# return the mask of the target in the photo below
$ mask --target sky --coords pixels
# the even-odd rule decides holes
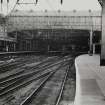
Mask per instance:
[[[29,10],[39,11],[43,11],[48,10],[48,11],[52,10],[50,11],[56,10],[67,11],[78,10],[76,11],[85,10],[87,11],[91,9],[92,11],[97,10],[101,10],[101,7],[99,3],[98,4],[98,0],[63,0],[63,4],[61,6],[60,1],[61,0],[38,0],[38,1],[37,5],[34,4],[30,5],[26,5],[20,4],[22,5],[16,5],[15,9],[20,10],[27,10],[31,11]],[[7,13],[11,13],[10,12],[13,8],[17,0],[9,0],[8,8],[8,12],[7,9],[7,5],[6,1],[8,0],[3,0],[2,8],[2,12],[1,10],[1,6],[0,9],[0,13],[3,13],[5,16]],[[29,3],[29,2],[33,3],[36,1],[34,0],[21,0],[18,2],[22,2]]]

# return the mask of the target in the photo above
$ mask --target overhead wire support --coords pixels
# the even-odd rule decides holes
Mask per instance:
[[[0,0],[1,8],[1,13],[3,10],[3,3],[6,3],[7,7],[7,11],[6,9],[8,15],[8,10],[9,0],[6,1],[8,2],[4,2],[4,0]]]
[[[13,12],[17,5],[30,5],[35,4],[35,6],[38,2],[38,0],[33,0],[36,1],[32,3],[28,2],[30,3],[23,2],[19,2],[22,0],[17,0],[14,6],[10,12],[10,13],[7,14],[9,15]],[[2,1],[4,0],[0,0]],[[8,0],[8,1],[9,1],[10,0]]]
[[[2,12],[2,8],[3,0],[1,0],[1,10]]]
[[[19,4],[37,4],[35,3],[16,3]]]
[[[36,2],[30,3],[23,3],[19,2],[22,0],[17,0],[16,3],[11,11],[12,12],[16,6],[18,3],[18,5],[23,4],[24,5],[31,4],[35,4],[35,6],[38,2],[38,0],[33,0]],[[3,11],[3,5],[2,7],[4,0],[0,0],[1,2],[1,11]],[[7,0],[7,12],[8,14],[9,5],[8,7],[10,0]],[[63,0],[60,0],[61,6],[63,4]]]
[[[37,4],[38,2],[38,0],[33,0],[36,2],[32,2],[26,3],[28,2],[18,2],[21,0],[17,0],[17,4]]]

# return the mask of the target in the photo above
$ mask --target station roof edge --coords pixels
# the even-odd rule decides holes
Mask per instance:
[[[74,11],[76,12],[72,11],[50,11],[44,12],[46,11],[30,11],[32,12],[28,11],[23,11],[17,10],[19,11],[15,11],[8,15],[9,16],[91,16],[89,15],[94,16],[101,16],[101,11],[94,11],[88,12],[90,11]]]

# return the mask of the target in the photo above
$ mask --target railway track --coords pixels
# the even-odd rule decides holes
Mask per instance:
[[[75,96],[76,88],[76,81],[75,68],[73,64],[70,68],[70,71],[69,69],[67,77],[65,83],[65,84],[63,88],[63,93],[62,91],[61,97],[59,101],[58,105],[74,105]]]
[[[69,69],[69,65],[66,71],[65,76],[62,82],[61,88],[58,95],[57,99],[55,103],[55,105],[59,105],[59,104],[61,100],[64,88],[67,77]]]
[[[52,61],[52,59],[49,60],[49,59],[42,62],[40,64],[36,65],[35,66],[31,67],[28,68],[29,70],[28,72],[23,73],[24,72],[24,70],[21,70],[22,71],[16,72],[16,73],[10,75],[0,79],[0,86],[2,86],[2,84],[5,84],[18,79],[24,77],[30,76],[35,74],[43,70],[45,70],[46,68],[52,67],[53,65],[56,65],[57,60],[55,63],[54,63],[54,61]],[[54,64],[53,64],[54,63]],[[33,70],[33,71],[32,71]]]
[[[55,57],[55,61],[54,59],[50,59],[50,61],[48,58],[48,62],[46,62],[47,60],[44,61],[44,65],[43,64],[42,62],[35,66],[36,67],[32,67],[30,68],[34,70],[33,71],[26,73],[22,72],[24,73],[18,72],[19,73],[18,75],[14,74],[5,78],[6,79],[1,79],[0,83],[0,87],[1,85],[2,87],[0,90],[0,97],[3,99],[5,99],[5,97],[10,97],[6,99],[8,100],[12,100],[12,96],[10,96],[18,90],[24,87],[26,87],[32,83],[35,82],[42,80],[41,81],[37,87],[36,85],[36,87],[32,92],[32,94],[30,94],[21,101],[16,103],[19,103],[17,104],[11,104],[14,105],[27,105],[27,101],[28,103],[31,98],[31,101],[34,93],[36,94],[36,90],[38,95],[40,91],[39,92],[40,88],[42,92],[43,89],[42,89],[46,84],[46,83],[48,84],[53,81],[48,81],[50,80],[49,79],[53,78],[52,80],[55,78],[56,78],[56,80],[61,76],[60,83],[59,93],[58,94],[55,101],[56,103],[59,103],[59,101],[56,101],[60,99],[60,97],[59,97],[61,94],[63,90],[62,86],[64,86],[64,81],[66,80],[67,72],[68,71],[66,67],[68,64],[68,62],[72,59],[67,57],[60,58],[60,59]],[[59,69],[63,68],[66,70],[61,70]],[[9,105],[7,101],[5,105]],[[55,73],[58,72],[59,72],[58,75]],[[52,75],[57,75],[57,76],[52,77],[54,76]],[[37,104],[40,105],[45,105],[43,104]],[[40,67],[40,65],[43,65],[43,66]],[[55,104],[57,105],[59,104]],[[48,63],[49,62],[51,63]],[[62,77],[61,75],[62,74]]]
[[[39,70],[29,73],[22,75],[19,76],[5,81],[1,82],[0,85],[1,87],[4,83],[5,86],[0,90],[0,93],[3,93],[1,94],[0,95],[1,97],[2,95],[7,93],[17,88],[21,87],[21,86],[30,82],[34,80],[36,80],[41,77],[47,74],[53,70],[48,69],[54,66],[58,65],[62,62],[58,62],[56,63],[55,63],[51,65],[49,65],[49,66]],[[7,85],[5,85],[6,83],[11,82],[12,80],[13,82]],[[9,90],[6,89],[10,88],[9,89]],[[10,89],[11,88],[13,89]]]
[[[31,63],[38,59],[39,59],[39,60],[44,58],[40,57],[37,58],[34,56],[31,57],[29,56],[30,57],[18,58],[14,60],[15,59],[11,59],[7,61],[0,65],[0,73],[2,73],[13,70],[14,69],[18,68],[26,64]]]
[[[29,73],[32,69],[33,70],[49,65],[51,62],[51,60],[52,62],[54,58],[55,59],[54,57],[53,59],[48,57],[49,58],[43,59],[45,60],[41,59],[41,62],[40,60],[38,64],[34,64],[34,65],[30,67],[29,65],[28,67],[26,62],[26,66],[22,67],[23,68],[20,67],[16,69],[16,67],[14,71],[13,69],[13,72],[10,72],[9,70],[9,74],[11,75],[7,75],[5,76],[3,75],[7,73],[2,74],[4,73],[1,73],[0,77],[1,75],[0,82],[15,76],[18,75],[20,75],[21,72],[21,74],[29,71]],[[35,61],[32,62],[37,63]],[[31,64],[31,63],[30,62],[30,64]]]
[[[35,90],[34,91],[30,96],[26,98],[27,99],[23,101],[20,105],[58,105],[60,101],[64,87],[68,72],[69,68],[69,65],[66,64],[66,68],[65,65],[63,65],[59,68],[62,70],[59,70],[53,73],[54,76],[49,78],[48,80],[48,77],[45,81],[46,83],[43,87],[43,81],[41,86],[40,84],[39,87]],[[63,67],[63,71],[62,69],[61,67]]]

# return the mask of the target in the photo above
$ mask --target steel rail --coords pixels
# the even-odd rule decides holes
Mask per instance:
[[[62,62],[64,61],[58,62],[57,60],[56,62],[50,65],[43,67],[45,68],[40,68],[36,71],[30,72],[29,74],[29,72],[18,76],[13,78],[11,78],[2,82],[0,82],[0,85],[3,85],[4,84],[12,81],[23,77],[24,78],[28,76],[34,75],[35,74],[43,70],[45,70],[56,65],[61,63]]]
[[[38,93],[43,86],[52,75],[64,65],[62,65],[60,66],[55,70],[51,72],[48,76],[37,88],[38,89],[35,89],[23,102],[19,105],[26,105],[28,102],[29,104],[29,102],[32,98],[32,97]],[[63,64],[64,64],[64,63],[63,62]]]
[[[13,76],[19,75],[23,73],[25,71],[23,69],[19,71],[11,74],[7,76],[0,78],[0,82],[5,80]]]
[[[48,71],[48,72],[42,74],[38,76],[36,76],[36,77],[24,82],[23,83],[16,86],[8,90],[1,93],[0,92],[0,97],[4,96],[6,94],[10,93],[10,92],[23,86],[32,82],[33,81],[37,80],[45,76],[51,72],[52,71]]]
[[[21,84],[19,84],[16,86],[8,90],[1,93],[0,96],[2,96],[18,88],[20,88],[20,87],[25,85],[35,80],[37,80],[42,77],[50,73],[51,72],[53,71],[49,71],[45,72],[45,73],[38,76],[34,78],[29,79],[31,80],[26,81]],[[56,64],[61,63],[61,66],[64,61],[65,63],[65,60],[59,62]],[[68,59],[67,60],[68,62]],[[52,66],[53,66],[53,65],[52,64]],[[5,89],[4,88],[4,90],[5,90]]]
[[[12,83],[6,86],[1,89],[0,88],[0,92],[4,92],[7,88],[11,88],[12,85],[12,88],[15,87],[16,82],[19,86],[18,82],[19,84],[22,80],[23,83],[25,78],[21,78],[23,79],[20,79],[16,81],[15,81]],[[47,72],[51,72],[53,70],[47,71],[49,70],[45,71],[47,70],[44,71],[40,73]],[[58,63],[54,65],[51,66],[51,67],[61,63],[61,64],[64,62],[60,62],[60,63]],[[30,76],[29,80],[31,78]],[[37,75],[39,75],[38,73]],[[27,79],[27,81],[28,81],[28,80]]]
[[[33,97],[33,96],[37,95],[37,94],[40,90],[41,89],[42,89],[44,84],[46,83],[48,79],[51,79],[49,78],[44,81],[46,82],[41,84],[43,85],[38,86],[38,88],[33,91],[32,94],[31,94],[19,105],[26,105],[30,102]],[[65,63],[64,61],[63,63],[59,68],[54,71],[53,71],[51,76],[58,70],[62,67],[68,64],[67,62]]]
[[[53,72],[48,75],[47,78],[45,78],[43,82],[30,94],[20,105],[26,105],[31,99],[34,95],[38,93],[38,92],[43,86],[47,81],[55,72],[54,70]]]
[[[25,60],[21,60],[21,63],[20,61],[10,62],[1,66],[0,67],[0,72],[2,73],[8,71],[10,71],[10,67],[12,69],[15,69],[17,67],[19,67],[29,62],[30,62],[30,60],[26,60],[25,62]],[[14,66],[15,66],[16,67],[14,67]]]
[[[66,71],[66,73],[64,79],[62,83],[61,89],[57,98],[57,100],[55,104],[55,105],[59,105],[62,95],[64,88],[67,77],[69,69],[69,65]]]
[[[33,81],[37,80],[43,77],[52,72],[53,72],[53,70],[49,71],[48,71],[40,75],[36,76],[36,77],[24,82],[23,83],[16,86],[6,91],[2,91],[4,92],[0,93],[0,97],[5,95],[6,94],[7,94],[12,91],[21,87],[27,84],[32,82]],[[61,65],[65,63],[63,62],[62,61],[60,66],[59,64],[59,66],[55,71],[56,71],[61,67],[64,65]]]
[[[33,70],[31,69],[35,69],[39,67],[40,66],[45,66],[43,64],[49,61],[50,62],[49,60],[52,60],[50,59],[46,58],[48,59],[43,60],[42,62],[37,64],[37,65],[34,66],[29,68],[29,69]],[[11,74],[5,77],[1,78],[0,77],[0,82],[12,76],[12,75],[16,75],[18,73],[15,73]],[[23,70],[22,69],[22,71],[23,71]]]
[[[0,65],[0,69],[5,68],[9,66],[13,66],[17,64],[23,63],[30,62],[30,59],[28,59],[32,57],[29,56],[27,58],[26,56],[24,60],[24,58],[20,58],[12,62],[9,62],[7,61]],[[37,59],[39,59],[38,57]]]
[[[13,77],[12,79],[8,79],[8,80],[4,81],[5,79],[7,79],[7,78],[11,78],[11,76],[14,76],[19,73],[18,72],[17,73],[14,73],[5,77],[6,77],[0,78],[0,84],[3,84],[3,80],[5,84],[6,82],[9,82],[9,80],[11,81],[11,80],[14,79]],[[29,69],[33,70],[33,69],[37,69],[37,68],[40,70],[39,66],[41,66],[41,69],[43,67],[43,69],[45,69],[44,66],[46,66],[46,65],[41,65],[49,61],[48,57],[46,60],[43,60],[44,61],[34,66],[35,67],[29,68]],[[47,65],[47,68],[53,66],[52,64],[51,65]],[[33,72],[30,72],[28,74]],[[23,72],[23,71],[20,71]],[[50,59],[51,60],[51,59]],[[56,61],[57,62],[57,61]],[[55,64],[54,64],[55,65]],[[22,76],[22,75],[21,75]],[[25,75],[24,75],[25,76]],[[19,77],[19,76],[18,77]],[[16,77],[15,78],[16,78]]]
[[[24,77],[20,79],[16,81],[15,81],[12,83],[6,86],[1,89],[0,88],[0,93],[5,91],[7,89],[13,87],[11,88],[15,87],[16,83],[17,84],[19,85],[22,81],[22,84],[26,78],[27,79],[27,77],[22,76]],[[44,70],[46,71],[40,72],[42,73],[47,72],[45,73],[50,72],[53,70],[46,70],[48,71]],[[31,75],[28,79],[33,78],[34,75],[35,77],[34,73],[32,77]],[[37,74],[36,75],[36,76],[41,74],[39,73]],[[27,81],[28,81],[29,80],[27,80]]]

